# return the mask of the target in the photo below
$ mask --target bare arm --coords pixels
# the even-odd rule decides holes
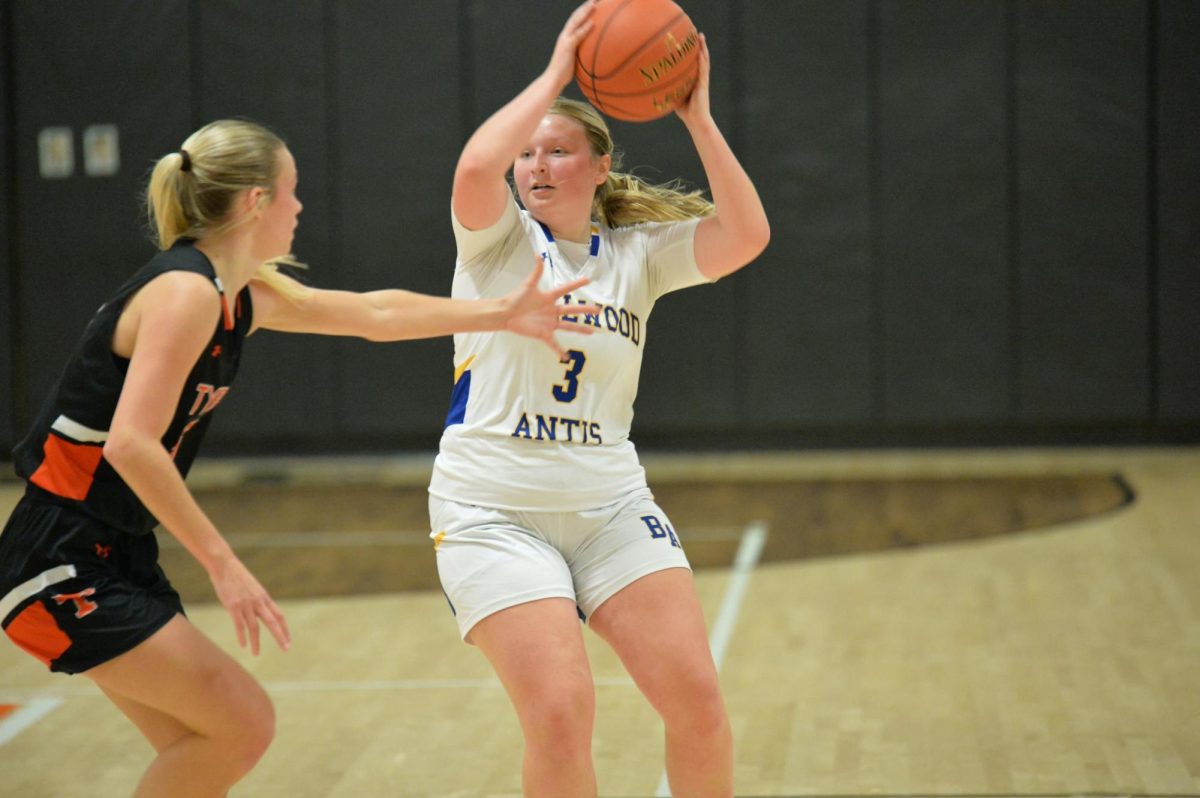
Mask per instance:
[[[701,34],[700,75],[686,105],[677,109],[677,113],[689,131],[705,171],[717,213],[701,221],[696,230],[694,248],[698,267],[705,276],[714,280],[738,270],[758,256],[766,247],[770,237],[769,224],[762,204],[754,185],[732,151],[711,115],[709,103],[710,59],[705,37]]]
[[[133,345],[128,370],[103,453],[105,458],[151,512],[206,570],[220,599],[233,618],[239,643],[244,646],[248,637],[254,655],[259,651],[259,620],[266,625],[282,649],[288,647],[291,638],[282,614],[269,595],[240,561],[190,493],[162,442],[188,375],[208,343],[220,313],[218,298],[207,278],[176,271],[156,278],[143,288],[124,311],[124,330]]]
[[[562,357],[566,353],[553,337],[556,330],[591,334],[592,328],[577,322],[563,321],[563,314],[599,313],[597,305],[559,305],[559,299],[589,282],[584,278],[548,291],[542,291],[536,286],[543,268],[540,260],[519,288],[499,299],[463,300],[433,296],[396,289],[359,293],[345,291],[315,290],[306,298],[293,304],[263,284],[252,283],[255,327],[287,332],[353,336],[375,341],[392,341],[437,337],[461,332],[508,331],[542,340]]]
[[[464,146],[454,174],[452,205],[457,220],[470,231],[488,228],[499,219],[507,201],[508,188],[504,177],[521,148],[533,133],[552,102],[572,78],[578,45],[591,29],[592,0],[588,0],[572,13],[558,38],[550,61],[545,71],[519,94],[482,124]]]

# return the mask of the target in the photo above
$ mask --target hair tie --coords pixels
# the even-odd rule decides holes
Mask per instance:
[[[179,152],[182,160],[181,169],[182,172],[190,172],[192,167],[190,156],[186,149],[180,149]]]

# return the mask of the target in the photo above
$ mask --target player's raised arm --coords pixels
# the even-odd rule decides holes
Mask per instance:
[[[545,70],[518,95],[484,122],[469,139],[460,156],[454,175],[452,205],[455,216],[469,231],[488,228],[499,219],[509,199],[505,177],[515,158],[538,125],[550,104],[572,78],[576,51],[580,41],[591,29],[592,1],[588,0],[574,11],[557,38],[551,59]]]

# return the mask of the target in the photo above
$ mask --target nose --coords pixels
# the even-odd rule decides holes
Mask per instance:
[[[544,173],[546,170],[546,162],[542,153],[538,152],[533,155],[533,161],[531,167],[531,171]]]

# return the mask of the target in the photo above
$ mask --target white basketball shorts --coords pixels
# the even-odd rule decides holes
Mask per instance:
[[[584,622],[607,599],[637,579],[660,570],[690,567],[676,532],[648,489],[642,489],[601,508],[573,512],[508,510],[482,507],[430,497],[431,536],[434,540],[440,580],[464,640],[475,623],[500,610],[534,600],[559,596],[574,601]]]

